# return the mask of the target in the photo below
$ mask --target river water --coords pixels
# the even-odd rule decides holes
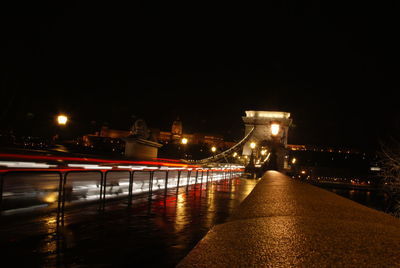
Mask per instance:
[[[256,184],[258,180],[236,178],[231,180],[223,180],[211,183],[181,188],[177,191],[170,188],[165,196],[163,191],[153,193],[150,203],[147,195],[136,196],[131,207],[127,206],[126,200],[115,201],[107,203],[104,211],[98,212],[98,205],[89,205],[67,209],[65,216],[65,225],[57,230],[54,213],[28,218],[24,216],[14,216],[10,218],[4,218],[0,225],[0,249],[2,253],[2,261],[14,267],[120,267],[174,267],[201,239],[215,225],[225,222],[231,213],[252,190]]]
[[[318,186],[327,190],[361,204],[379,211],[386,212],[388,207],[389,201],[388,196],[381,190],[360,190],[356,189],[336,188],[329,187],[323,186]]]

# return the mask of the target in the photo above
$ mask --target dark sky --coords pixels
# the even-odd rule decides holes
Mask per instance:
[[[272,4],[257,5],[244,2],[239,4],[216,2],[177,2],[165,1],[161,4],[144,1],[115,2],[89,1],[41,1],[27,4],[17,3],[11,6],[2,7],[1,41],[1,125],[4,130],[13,128],[20,133],[46,134],[56,113],[65,112],[71,116],[71,130],[75,133],[90,131],[106,123],[115,128],[128,128],[135,117],[143,117],[151,127],[168,129],[175,118],[180,115],[186,131],[200,131],[220,133],[232,139],[238,139],[243,133],[242,116],[245,110],[284,110],[292,113],[295,125],[290,134],[290,142],[300,144],[342,145],[364,149],[374,148],[378,140],[397,135],[399,128],[398,98],[395,93],[400,87],[398,80],[399,69],[398,16],[399,8],[394,3],[357,5],[338,1],[276,1]]]

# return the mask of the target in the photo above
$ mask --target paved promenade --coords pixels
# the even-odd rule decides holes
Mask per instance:
[[[251,193],[236,210],[226,223],[215,226],[188,255],[180,263],[177,267],[400,267],[400,220],[388,215],[363,206],[359,204],[317,187],[291,179],[276,171],[268,171]]]

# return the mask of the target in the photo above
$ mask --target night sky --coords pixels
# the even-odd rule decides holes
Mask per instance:
[[[395,4],[351,5],[346,1],[285,1],[259,6],[245,2],[240,4],[207,2],[169,2],[158,4],[147,1],[132,1],[124,3],[91,1],[43,1],[2,7],[1,41],[1,131],[12,129],[19,134],[42,135],[50,134],[56,113],[63,112],[71,116],[70,132],[76,135],[91,132],[106,124],[113,128],[128,129],[136,117],[144,118],[149,126],[168,130],[173,120],[178,116],[182,119],[185,132],[206,132],[223,134],[228,139],[238,140],[243,134],[243,124],[241,120],[245,110],[280,110],[291,112],[295,125],[290,134],[289,143],[343,146],[368,150],[376,148],[378,141],[397,136],[400,126],[398,109],[399,69],[398,17],[399,9]]]

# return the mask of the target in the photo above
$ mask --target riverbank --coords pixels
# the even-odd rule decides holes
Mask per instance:
[[[382,185],[359,184],[353,184],[337,182],[320,182],[310,181],[307,183],[309,183],[316,186],[329,188],[346,189],[360,190],[371,191],[375,191],[380,190],[378,191],[383,191],[384,189]]]

